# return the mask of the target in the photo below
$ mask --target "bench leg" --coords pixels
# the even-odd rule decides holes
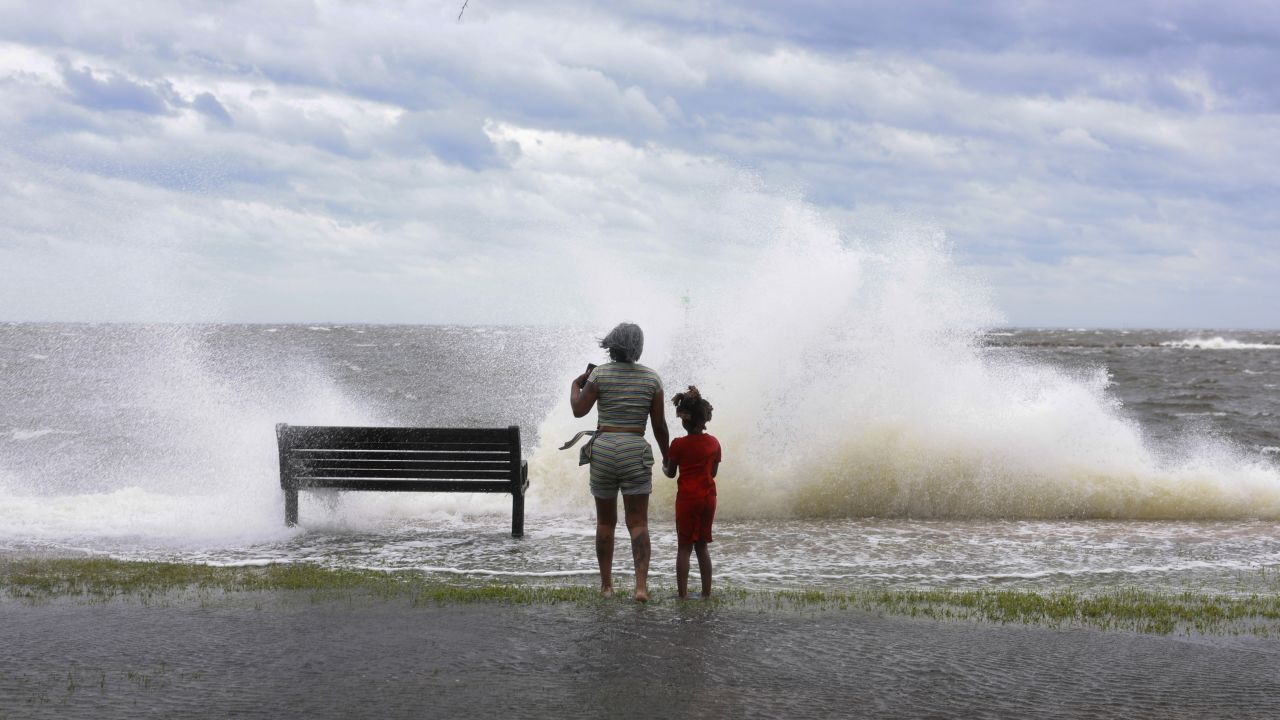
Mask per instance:
[[[513,493],[512,537],[518,538],[523,536],[524,516],[524,497],[523,493]]]
[[[298,491],[296,490],[285,490],[285,519],[286,525],[291,527],[296,525],[298,520]]]

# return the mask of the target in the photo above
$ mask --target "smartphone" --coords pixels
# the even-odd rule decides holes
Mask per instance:
[[[588,363],[583,381],[579,385],[579,387],[585,387],[586,379],[590,374],[597,366],[592,363]]]

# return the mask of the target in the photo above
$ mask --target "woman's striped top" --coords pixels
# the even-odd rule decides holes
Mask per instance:
[[[661,379],[655,371],[638,363],[611,362],[595,368],[587,380],[596,384],[598,395],[598,426],[611,426],[643,429],[646,425],[654,395],[663,389]]]

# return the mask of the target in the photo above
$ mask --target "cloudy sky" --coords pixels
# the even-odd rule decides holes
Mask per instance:
[[[295,322],[554,322],[601,296],[687,291],[705,277],[730,278],[798,236],[893,267],[895,254],[925,242],[946,256],[944,271],[983,285],[1001,323],[1032,326],[1278,327],[1280,310],[1280,5],[1268,2],[875,2],[470,0],[460,19],[461,2],[0,2],[0,320],[169,320]]]

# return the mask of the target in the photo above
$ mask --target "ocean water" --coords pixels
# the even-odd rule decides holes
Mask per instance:
[[[971,316],[910,310],[876,290],[877,310],[858,294],[825,316],[768,317],[770,305],[745,308],[751,324],[728,322],[726,311],[686,300],[665,322],[650,323],[645,360],[661,372],[669,390],[697,383],[717,407],[711,428],[725,448],[714,556],[719,581],[747,587],[945,587],[1092,588],[1131,585],[1250,593],[1280,587],[1280,331],[990,329]],[[567,406],[567,384],[587,361],[600,361],[599,328],[282,325],[101,325],[0,323],[0,553],[80,554],[232,564],[306,561],[341,567],[425,570],[460,581],[590,582],[594,575],[593,522],[585,468],[556,446],[595,419],[573,420]],[[274,433],[276,423],[418,426],[520,426],[532,474],[525,539],[509,538],[509,497],[448,494],[303,493],[300,527],[284,528]],[[652,504],[656,580],[674,581],[673,481],[658,477]],[[616,569],[625,576],[629,562],[621,552]]]

